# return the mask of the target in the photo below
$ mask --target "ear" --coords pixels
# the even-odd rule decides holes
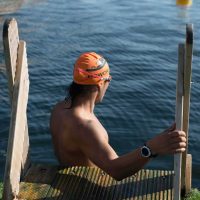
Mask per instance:
[[[103,86],[103,82],[101,82],[97,84],[98,91],[100,91]]]
[[[97,87],[99,93],[101,89],[101,84],[98,84]]]

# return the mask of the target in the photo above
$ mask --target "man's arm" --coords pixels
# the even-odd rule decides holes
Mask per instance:
[[[90,122],[91,123],[84,123],[79,126],[79,133],[77,138],[77,143],[86,156],[96,165],[117,180],[120,180],[134,174],[138,171],[143,168],[146,163],[151,159],[149,158],[145,158],[141,156],[141,152],[139,148],[129,153],[119,157],[113,149],[104,138],[100,130],[96,127],[94,123]],[[157,153],[160,155],[181,152],[185,151],[186,142],[185,135],[184,131],[177,131],[172,128],[168,129],[161,134],[152,139],[147,142],[147,144],[153,152]]]

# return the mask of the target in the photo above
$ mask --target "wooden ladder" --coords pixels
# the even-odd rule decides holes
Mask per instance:
[[[26,43],[19,40],[17,23],[15,19],[10,19],[5,21],[3,33],[4,48],[7,71],[11,104],[11,118],[7,154],[4,179],[3,200],[18,199],[40,199],[52,200],[57,199],[90,200],[109,200],[114,199],[119,200],[123,199],[152,200],[173,200],[175,194],[174,189],[178,190],[178,197],[180,194],[180,188],[173,187],[173,183],[177,181],[180,183],[179,175],[181,170],[179,170],[174,177],[174,170],[155,170],[143,169],[134,175],[120,181],[115,180],[100,169],[93,167],[81,167],[75,166],[66,168],[61,166],[44,165],[39,163],[31,163],[29,153],[29,140],[27,118],[26,114],[27,107],[29,86],[28,69],[26,50]],[[189,191],[191,187],[191,157],[186,155],[185,171],[182,170],[185,174],[186,179],[190,178],[190,182],[181,184]],[[186,51],[186,56],[182,56],[180,60],[190,63],[188,59],[190,53],[190,62],[191,60],[191,52]],[[181,155],[175,161],[176,165],[181,158]],[[182,45],[187,50],[188,39],[186,45]],[[187,36],[192,32],[187,29]],[[180,97],[183,98],[183,92]],[[181,116],[181,122],[184,121]],[[179,63],[179,66],[184,65]],[[185,97],[184,103],[186,103]]]

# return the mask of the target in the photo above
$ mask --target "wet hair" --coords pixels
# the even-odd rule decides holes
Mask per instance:
[[[77,97],[81,96],[85,96],[97,90],[97,86],[95,85],[84,85],[78,84],[74,82],[72,82],[68,88],[68,94],[66,98],[65,98],[66,100],[71,99],[72,102],[71,107],[73,107],[74,102]]]

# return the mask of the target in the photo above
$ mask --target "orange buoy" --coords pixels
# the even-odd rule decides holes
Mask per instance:
[[[176,0],[176,4],[180,6],[191,6],[192,4],[192,0]]]

